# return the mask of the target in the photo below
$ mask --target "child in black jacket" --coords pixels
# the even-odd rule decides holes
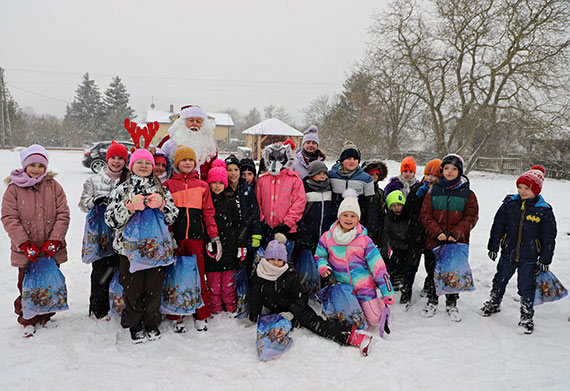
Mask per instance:
[[[256,271],[250,282],[249,303],[249,321],[256,322],[264,306],[272,313],[280,313],[286,318],[300,324],[318,335],[332,340],[342,345],[358,346],[363,356],[367,355],[372,337],[358,331],[354,326],[347,324],[342,324],[332,319],[325,320],[316,314],[308,304],[308,295],[302,286],[297,274],[287,263],[287,251],[284,244],[286,240],[285,236],[278,232],[276,239],[269,243],[265,252],[265,256],[257,266]]]

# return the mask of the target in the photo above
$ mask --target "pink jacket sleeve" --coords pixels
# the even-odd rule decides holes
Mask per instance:
[[[52,230],[49,235],[49,240],[56,240],[62,242],[64,241],[70,222],[70,211],[67,202],[66,196],[64,191],[60,184],[53,179],[55,196],[56,206],[56,216],[54,225]]]
[[[10,185],[6,190],[3,197],[1,211],[2,215],[1,219],[5,230],[13,244],[18,247],[30,239],[29,238],[23,226],[18,212],[17,195],[17,189],[16,185]]]
[[[295,174],[293,182],[291,197],[291,206],[284,220],[285,224],[293,229],[296,228],[296,224],[301,218],[303,214],[305,208],[306,202],[306,196],[302,180]]]

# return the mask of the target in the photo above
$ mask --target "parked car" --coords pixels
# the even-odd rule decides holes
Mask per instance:
[[[83,166],[91,169],[94,173],[98,173],[100,170],[106,166],[106,155],[107,151],[111,144],[111,141],[100,141],[85,150],[82,162]],[[117,141],[121,144],[125,145],[129,151],[136,146],[134,144],[132,141]]]

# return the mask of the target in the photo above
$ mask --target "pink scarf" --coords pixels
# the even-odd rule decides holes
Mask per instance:
[[[19,168],[21,169],[16,169],[11,172],[10,175],[11,182],[20,187],[31,187],[35,185],[43,180],[47,174],[47,169],[44,174],[37,178],[32,178],[27,174],[23,168]]]
[[[257,266],[256,272],[259,277],[270,281],[276,281],[290,266],[286,263],[281,267],[277,267],[268,262],[265,258],[263,258]]]
[[[117,180],[121,177],[122,171],[116,172],[114,172],[111,170],[106,166],[105,168],[104,166],[104,173],[111,179],[116,181]]]

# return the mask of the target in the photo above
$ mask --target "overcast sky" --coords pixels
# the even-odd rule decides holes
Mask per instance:
[[[296,120],[302,121],[301,110],[316,97],[341,91],[342,84],[354,63],[362,57],[366,49],[367,31],[374,14],[382,11],[388,0],[297,0],[222,0],[199,1],[143,0],[48,0],[20,1],[0,0],[0,66],[6,70],[6,81],[11,93],[22,107],[31,106],[36,112],[64,116],[66,103],[71,102],[82,75],[88,71],[103,93],[114,75],[121,77],[131,96],[131,105],[139,114],[144,116],[153,98],[157,109],[168,110],[169,105],[199,104],[211,113],[232,106],[244,113],[253,107],[261,109],[269,104],[284,105]]]

